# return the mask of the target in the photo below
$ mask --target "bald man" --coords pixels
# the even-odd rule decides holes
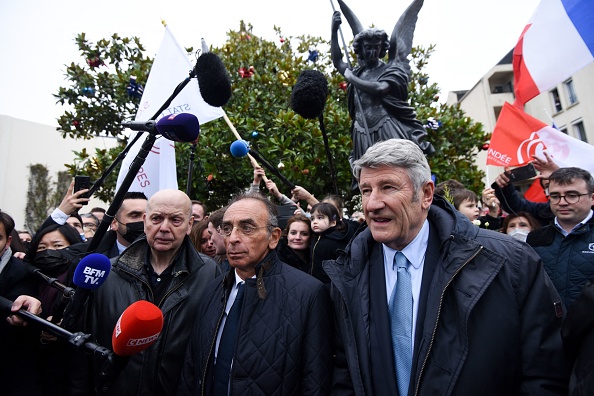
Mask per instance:
[[[162,310],[164,317],[164,327],[156,343],[141,353],[133,356],[110,387],[109,395],[167,395],[176,389],[190,330],[194,321],[197,305],[207,283],[220,274],[219,268],[213,260],[207,262],[199,256],[188,237],[194,221],[189,197],[179,190],[161,190],[149,198],[143,219],[145,235],[134,241],[118,258],[112,259],[112,269],[106,281],[96,292],[90,311],[88,332],[96,336],[100,345],[110,347],[114,326],[124,310],[137,300],[146,300],[154,303]],[[86,395],[93,394],[96,384],[90,379],[97,377],[99,367],[94,367],[92,371],[81,369],[73,379],[71,389],[74,394]]]

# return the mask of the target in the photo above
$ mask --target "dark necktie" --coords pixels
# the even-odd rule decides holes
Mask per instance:
[[[218,396],[223,395],[228,395],[230,370],[235,352],[238,335],[239,321],[242,307],[242,303],[244,292],[244,282],[238,284],[238,291],[234,302],[227,316],[219,344],[215,367],[214,368],[214,395]]]
[[[410,263],[402,253],[398,252],[395,256],[395,264],[397,267],[397,281],[391,296],[389,307],[391,330],[394,352],[398,390],[400,396],[407,396],[411,373],[412,359],[412,324],[413,304],[411,276],[408,267]]]

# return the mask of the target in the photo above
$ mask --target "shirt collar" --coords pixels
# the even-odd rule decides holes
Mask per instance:
[[[591,209],[586,217],[579,223],[572,228],[571,232],[580,227],[586,223],[592,218],[594,213],[592,209]],[[554,219],[554,223],[557,228],[566,236],[570,233],[564,230],[562,226],[559,224],[558,219],[556,216]]]
[[[415,238],[403,249],[401,251],[415,269],[419,269],[422,264],[423,264],[428,243],[429,231],[429,223],[426,218],[421,229]],[[393,262],[393,258],[398,251],[383,244],[385,254],[387,258],[391,257],[390,262]]]

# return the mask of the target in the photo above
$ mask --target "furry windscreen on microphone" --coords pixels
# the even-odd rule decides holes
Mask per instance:
[[[314,70],[302,70],[292,91],[291,98],[291,108],[298,114],[307,119],[313,119],[318,117],[322,114],[328,94],[328,83],[326,78],[320,71]]]
[[[221,59],[215,54],[211,52],[207,52],[198,57],[195,68],[200,91],[203,98],[206,103],[214,107],[220,107],[226,104],[231,99],[231,85],[228,73]]]

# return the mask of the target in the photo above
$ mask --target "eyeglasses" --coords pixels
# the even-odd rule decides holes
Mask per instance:
[[[270,225],[262,226],[256,226],[249,224],[241,224],[237,226],[233,226],[230,224],[225,224],[220,227],[220,231],[224,236],[229,237],[233,231],[233,229],[237,229],[241,234],[248,236],[254,233],[258,229],[271,227]]]
[[[556,194],[557,193],[553,193],[549,195],[549,197],[550,203],[555,204],[561,203],[560,202],[563,197],[567,203],[570,204],[574,204],[578,202],[579,202],[581,196],[588,195],[592,195],[589,193],[585,193],[581,194],[579,193],[568,193],[564,195]]]
[[[96,224],[92,223],[83,223],[83,229],[89,229],[96,230],[97,227]]]

